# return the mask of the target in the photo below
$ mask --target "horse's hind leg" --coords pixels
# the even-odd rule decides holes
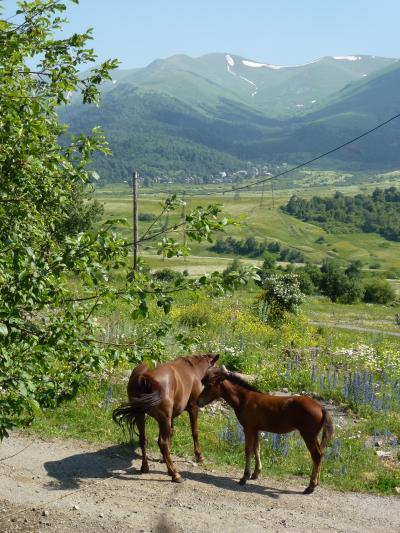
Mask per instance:
[[[246,461],[245,468],[243,476],[238,483],[243,486],[249,478],[250,480],[251,472],[251,457],[253,453],[254,449],[254,441],[256,433],[252,431],[250,431],[245,428],[244,430],[245,434],[245,451]]]
[[[262,466],[260,456],[260,446],[259,435],[257,431],[255,438],[254,439],[254,446],[255,464],[255,468],[253,473],[251,477],[251,479],[255,480],[258,479]]]
[[[323,454],[321,450],[320,445],[318,441],[317,436],[310,438],[306,438],[302,435],[304,440],[311,455],[313,463],[313,467],[312,472],[310,479],[309,486],[304,490],[304,494],[311,494],[319,483],[321,464]]]
[[[204,458],[202,455],[199,444],[198,431],[198,424],[197,426],[199,407],[195,404],[190,404],[187,408],[189,415],[192,435],[194,446],[194,451],[195,457],[197,462],[203,462]]]
[[[147,455],[146,446],[147,443],[145,433],[145,414],[141,414],[136,417],[136,424],[138,428],[139,434],[139,443],[141,448],[142,454],[142,458],[141,473],[148,473],[149,471],[148,459]]]
[[[172,478],[172,482],[182,482],[183,479],[178,472],[171,458],[170,453],[171,431],[171,418],[160,420],[158,421],[159,425],[159,436],[158,441],[159,447],[165,463],[167,467],[168,473]]]

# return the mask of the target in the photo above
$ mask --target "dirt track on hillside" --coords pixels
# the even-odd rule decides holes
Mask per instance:
[[[85,533],[116,532],[120,533],[141,532],[256,532],[260,531],[297,532],[400,532],[400,498],[337,492],[318,487],[312,496],[300,494],[308,480],[295,477],[283,483],[264,477],[257,481],[250,481],[245,487],[237,486],[238,471],[225,474],[212,472],[189,461],[177,460],[178,467],[186,479],[184,484],[172,484],[166,474],[164,465],[155,460],[151,462],[151,474],[138,475],[139,459],[132,460],[128,448],[120,446],[92,446],[78,441],[60,441],[46,442],[15,435],[0,444],[0,532]]]

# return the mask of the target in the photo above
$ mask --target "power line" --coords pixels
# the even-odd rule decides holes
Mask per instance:
[[[396,119],[400,117],[400,112],[381,123],[344,143],[329,150],[315,157],[279,173],[256,181],[252,183],[220,191],[216,191],[215,193],[206,193],[209,194],[223,194],[249,188],[275,179],[308,165],[349,145],[355,142],[377,130],[381,128]]]
[[[315,157],[279,173],[256,181],[255,182],[237,187],[233,187],[221,191],[209,192],[205,194],[209,196],[228,193],[246,189],[253,187],[259,184],[263,184],[268,181],[272,181],[272,196],[273,194],[273,180],[288,174],[298,169],[308,165],[333,153],[355,142],[381,128],[400,117],[400,113],[398,113],[383,122],[355,137]],[[176,224],[174,229],[184,225],[184,221],[180,224]],[[187,198],[194,198],[195,194],[189,194]],[[165,232],[165,230],[161,230],[156,236]],[[150,237],[154,239],[154,236]]]

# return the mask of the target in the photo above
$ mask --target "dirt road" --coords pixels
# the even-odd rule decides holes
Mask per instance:
[[[98,447],[75,441],[62,441],[46,442],[15,435],[0,444],[0,532],[72,533],[131,532],[256,532],[260,531],[295,532],[400,532],[400,498],[336,492],[319,487],[310,497],[300,494],[307,480],[294,478],[283,483],[264,477],[243,487],[237,486],[238,471],[227,474],[211,472],[188,461],[177,460],[178,467],[186,479],[184,484],[172,484],[166,475],[164,465],[156,461],[151,462],[151,474],[140,476],[137,470],[140,463],[137,457],[132,461],[127,448],[119,446]]]

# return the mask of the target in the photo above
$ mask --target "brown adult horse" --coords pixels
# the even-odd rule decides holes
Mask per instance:
[[[268,431],[280,434],[298,430],[303,438],[310,453],[314,464],[309,485],[303,493],[308,494],[312,493],[319,482],[321,463],[324,449],[333,435],[333,423],[330,415],[317,401],[305,396],[273,396],[261,392],[234,373],[228,372],[223,365],[222,367],[209,370],[203,380],[204,388],[198,399],[198,405],[201,407],[220,397],[233,407],[237,417],[244,429],[246,462],[244,473],[238,484],[245,484],[250,477],[251,461],[251,454],[255,454],[255,469],[250,479],[257,479],[261,471],[259,436],[259,431]],[[323,427],[321,444],[318,440],[318,434]]]
[[[203,354],[181,357],[160,365],[150,371],[145,363],[141,364],[132,371],[127,387],[128,403],[122,405],[113,411],[113,420],[120,425],[127,424],[131,434],[136,425],[139,432],[139,441],[142,453],[141,473],[149,472],[148,460],[146,452],[145,421],[145,414],[149,415],[156,419],[159,425],[159,434],[158,443],[169,474],[174,482],[179,482],[183,481],[172,460],[170,454],[171,439],[173,430],[173,419],[178,416],[185,410],[189,413],[196,460],[200,462],[204,460],[199,447],[197,423],[198,411],[197,400],[202,389],[201,381],[209,368],[215,364],[219,356],[212,354]]]

